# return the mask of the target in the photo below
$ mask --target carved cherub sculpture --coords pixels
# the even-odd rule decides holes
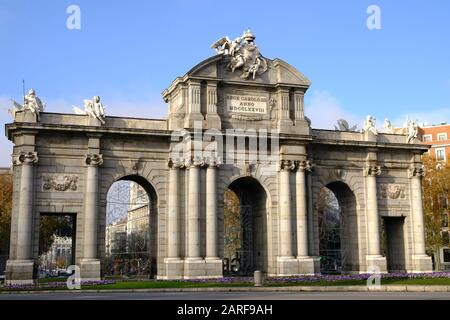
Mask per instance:
[[[84,102],[84,110],[83,110],[76,106],[73,106],[74,111],[76,114],[87,115],[98,120],[103,124],[105,124],[105,108],[101,102],[100,97],[98,96],[94,96],[92,100],[85,99]]]
[[[417,138],[418,134],[418,127],[417,122],[413,120],[409,120],[408,122],[407,131],[407,143],[414,143],[414,140]]]
[[[374,135],[378,135],[378,131],[376,128],[376,120],[373,116],[369,115],[366,118],[362,131],[364,133],[370,133]]]
[[[30,89],[27,95],[24,96],[24,101],[23,105],[19,104],[15,100],[11,99],[14,105],[13,109],[9,109],[8,111],[14,118],[16,113],[16,112],[21,111],[29,110],[30,111],[36,115],[38,122],[40,119],[40,112],[43,112],[45,109],[45,104],[43,104],[41,100],[37,97],[34,89]]]

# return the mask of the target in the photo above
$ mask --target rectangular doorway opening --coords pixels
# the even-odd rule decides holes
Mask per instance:
[[[383,220],[384,224],[385,240],[385,250],[387,262],[387,268],[389,273],[398,272],[406,272],[406,265],[405,258],[406,254],[405,250],[404,231],[404,217],[384,217]]]
[[[75,264],[76,232],[76,214],[53,214],[41,213],[40,217],[39,232],[39,245],[38,278],[68,277],[70,274],[66,272],[68,266]]]

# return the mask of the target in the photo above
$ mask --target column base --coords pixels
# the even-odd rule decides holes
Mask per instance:
[[[184,260],[177,258],[165,258],[164,262],[165,268],[165,275],[161,276],[157,276],[157,279],[166,280],[179,280],[183,279],[184,267]]]
[[[223,262],[221,258],[215,257],[207,258],[209,257],[205,258],[206,270],[206,278],[212,279],[216,278],[222,278],[223,276]]]
[[[316,257],[313,257],[308,256],[304,257],[297,257],[298,267],[298,274],[301,275],[314,275],[320,273],[320,259]]]
[[[184,279],[202,279],[206,278],[206,262],[204,259],[200,258],[188,258],[184,260]]]
[[[373,273],[375,271],[381,273],[387,273],[387,264],[386,257],[384,257],[380,255],[367,255],[366,257],[366,261],[367,265],[366,270],[367,272],[371,272]]]
[[[278,272],[277,276],[290,276],[297,275],[299,266],[298,261],[296,258],[292,257],[279,257],[277,258]]]
[[[432,261],[431,257],[427,255],[413,255],[412,258],[412,264],[413,268],[412,273],[426,273],[433,272]]]
[[[82,281],[97,281],[101,280],[101,267],[100,260],[98,259],[82,259],[80,262],[80,276]]]
[[[34,270],[34,260],[7,260],[5,273],[6,279],[6,284],[33,284],[34,282],[33,276]]]

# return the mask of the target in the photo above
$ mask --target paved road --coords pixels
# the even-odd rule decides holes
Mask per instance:
[[[345,292],[291,292],[287,293],[281,292],[150,292],[143,292],[85,293],[69,292],[71,293],[42,293],[20,294],[0,294],[0,300],[327,300],[331,299],[338,300],[435,300],[450,300],[450,292]]]

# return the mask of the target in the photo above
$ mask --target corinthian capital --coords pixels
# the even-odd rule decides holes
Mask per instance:
[[[297,169],[301,171],[311,171],[312,169],[312,165],[310,161],[308,160],[300,160],[298,161],[297,162]]]
[[[296,166],[296,165],[295,161],[291,160],[281,160],[280,165],[280,169],[281,171],[285,170],[289,170],[291,171],[295,170]]]
[[[364,174],[365,176],[369,176],[373,177],[377,176],[381,174],[381,166],[375,165],[366,165],[366,167],[364,169]]]
[[[183,158],[169,158],[168,165],[170,168],[175,169],[181,169],[186,167],[185,159]]]
[[[418,167],[412,168],[408,170],[408,176],[409,178],[416,177],[423,177],[425,175],[425,171],[423,165],[422,167]]]
[[[206,165],[206,163],[205,158],[204,158],[200,156],[195,156],[197,157],[192,157],[192,158],[188,160],[188,166],[193,167],[201,167]]]
[[[102,154],[86,154],[85,158],[85,162],[87,165],[94,166],[99,166],[103,164],[103,158]]]
[[[220,157],[207,157],[205,162],[208,167],[214,168],[218,168],[222,163]]]
[[[13,162],[16,165],[30,164],[34,164],[38,162],[38,157],[37,152],[21,152],[15,156]]]

